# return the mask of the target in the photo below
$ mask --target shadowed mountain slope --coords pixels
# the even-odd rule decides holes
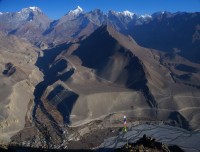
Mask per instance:
[[[76,92],[79,96],[72,111],[73,118],[71,118],[72,122],[76,122],[78,115],[86,116],[87,119],[97,117],[109,113],[119,111],[123,108],[116,105],[121,105],[118,102],[114,104],[115,100],[113,97],[112,93],[117,92],[122,88],[129,89],[124,92],[133,92],[140,96],[140,102],[134,96],[129,98],[130,102],[125,98],[121,100],[119,96],[117,99],[126,105],[127,101],[127,106],[133,104],[136,111],[129,111],[130,115],[137,114],[135,113],[143,103],[146,106],[142,107],[142,115],[146,117],[148,115],[152,118],[158,119],[171,120],[171,116],[176,111],[184,109],[184,105],[177,100],[176,96],[182,97],[183,93],[188,92],[188,86],[184,86],[181,84],[177,84],[174,80],[170,70],[161,62],[161,57],[156,51],[140,47],[131,37],[127,37],[121,34],[111,27],[104,25],[99,28],[93,33],[85,39],[73,45],[66,51],[61,53],[57,58],[66,59],[75,70],[74,73],[69,80],[65,82],[67,86]],[[180,111],[179,113],[184,120],[185,118],[185,124],[187,124],[189,113],[185,111]],[[190,97],[186,102],[194,101],[196,106],[198,107],[197,99]],[[198,97],[198,90],[194,87],[191,91]],[[112,108],[99,108],[105,104],[109,104]],[[81,105],[85,105],[85,112],[79,109]],[[103,100],[102,93],[106,93],[107,99]],[[185,125],[180,124],[182,127],[189,128],[191,124]],[[89,106],[93,102],[99,109],[94,108],[94,106]],[[108,85],[109,86],[114,87],[107,90]],[[112,107],[112,103],[118,107]],[[97,96],[101,97],[100,102]],[[95,97],[95,102],[89,100],[94,99]],[[179,123],[177,119],[171,121],[177,121]],[[172,100],[175,103],[171,104]]]
[[[142,64],[141,64],[139,59],[129,50],[118,43],[118,41],[114,38],[112,36],[107,29],[111,27],[103,26],[97,30],[86,39],[83,41],[79,47],[73,54],[74,55],[78,56],[81,60],[82,61],[82,65],[95,70],[98,75],[105,79],[115,83],[122,84],[130,88],[135,88],[139,89],[145,86],[146,82],[145,73]]]
[[[200,14],[199,12],[191,13],[176,13],[174,14],[165,12],[164,14],[161,14],[154,17],[154,20],[150,21],[148,24],[136,25],[130,29],[130,32],[133,37],[137,42],[140,45],[149,48],[153,48],[159,50],[168,52],[172,53],[173,52],[178,54],[188,59],[193,62],[200,63],[200,52],[199,54],[200,46],[199,44],[200,40],[199,38],[200,30],[199,26],[200,22]]]

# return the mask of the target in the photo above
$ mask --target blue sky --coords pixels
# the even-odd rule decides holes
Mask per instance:
[[[13,12],[21,10],[23,8],[31,6],[37,6],[41,8],[43,12],[51,18],[54,19],[58,19],[69,11],[77,7],[78,6],[82,7],[86,12],[94,9],[98,8],[105,12],[109,10],[121,11],[128,10],[140,15],[143,14],[151,14],[158,11],[166,11],[175,12],[179,11],[196,12],[200,12],[200,0],[0,0],[0,12]]]

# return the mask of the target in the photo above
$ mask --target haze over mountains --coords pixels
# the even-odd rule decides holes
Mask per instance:
[[[1,95],[0,102],[2,106],[1,121],[2,134],[0,138],[2,142],[21,143],[27,146],[39,147],[39,146],[56,148],[60,147],[71,146],[77,142],[83,146],[94,147],[99,145],[92,145],[84,142],[88,135],[120,125],[109,120],[122,117],[125,113],[131,122],[140,121],[149,122],[153,121],[180,127],[189,130],[200,130],[200,124],[200,50],[200,12],[191,13],[183,12],[172,13],[168,12],[158,12],[151,15],[138,15],[128,11],[120,12],[111,11],[104,13],[98,9],[88,12],[79,7],[69,12],[58,20],[50,20],[38,7],[30,7],[14,13],[0,13],[0,43]],[[106,139],[107,135],[102,135],[101,140]]]

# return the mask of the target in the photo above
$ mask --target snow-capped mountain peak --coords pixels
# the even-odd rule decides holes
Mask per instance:
[[[24,20],[29,21],[34,20],[32,19],[43,14],[40,8],[36,7],[27,7],[29,8],[24,8],[18,12],[15,13],[15,18],[18,20]]]
[[[121,14],[125,16],[127,16],[131,18],[134,16],[134,13],[131,12],[127,10],[125,12],[124,10]]]
[[[68,13],[74,15],[79,15],[79,14],[84,12],[84,10],[79,6],[77,6],[77,8],[73,10],[72,10]]]
[[[4,13],[0,12],[0,16],[1,15]]]
[[[41,9],[37,7],[33,6],[32,7],[24,8],[20,11],[17,13],[27,13],[31,12],[36,13],[42,13]]]
[[[38,12],[42,12],[40,8],[33,6],[28,8],[35,12],[37,11]]]
[[[79,6],[76,8],[81,11],[83,11],[83,9]]]
[[[108,13],[109,15],[109,13],[117,16],[121,16],[121,15],[125,17],[128,17],[132,19],[135,14],[127,10],[122,12],[118,12],[110,10]]]

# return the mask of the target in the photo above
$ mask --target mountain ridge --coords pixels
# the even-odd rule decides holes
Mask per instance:
[[[20,37],[28,39],[32,43],[39,47],[46,46],[53,46],[69,41],[89,36],[93,32],[99,27],[104,24],[108,24],[111,25],[120,32],[126,35],[131,35],[140,45],[163,51],[171,52],[175,49],[181,50],[183,51],[178,54],[183,56],[192,61],[199,62],[198,51],[199,47],[197,42],[199,41],[198,37],[199,33],[198,28],[198,18],[200,18],[200,12],[191,13],[183,12],[170,13],[165,11],[154,13],[150,15],[138,15],[134,13],[127,11],[120,12],[112,11],[111,10],[105,13],[98,9],[86,12],[79,6],[78,7],[70,11],[63,16],[57,20],[51,20],[44,14],[40,8],[36,7],[31,7],[25,8],[18,12],[6,13],[0,14],[0,30],[8,34],[12,34]],[[176,42],[172,42],[173,37],[177,37]],[[191,24],[186,24],[187,20],[191,20]],[[169,32],[174,34],[169,35]],[[189,50],[192,50],[190,55]],[[184,43],[180,44],[182,40]],[[181,20],[177,22],[176,20]],[[182,37],[178,35],[183,35]],[[185,42],[186,38],[188,40]],[[194,43],[189,43],[192,41]]]

